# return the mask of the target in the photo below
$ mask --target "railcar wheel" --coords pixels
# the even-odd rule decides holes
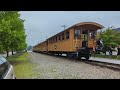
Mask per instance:
[[[72,57],[72,54],[68,53],[67,56],[69,59],[72,59],[73,55]]]
[[[88,60],[89,60],[89,56],[86,56],[85,59]]]
[[[79,58],[81,61],[81,56]]]

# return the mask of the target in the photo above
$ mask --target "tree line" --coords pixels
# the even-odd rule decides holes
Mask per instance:
[[[113,48],[118,47],[116,46],[120,45],[120,31],[114,30],[112,28],[108,28],[104,30],[100,33],[97,35],[102,39],[104,46],[105,48],[106,46],[106,48],[110,46]]]
[[[10,50],[12,53],[12,55],[14,51],[19,52],[25,50],[27,46],[26,42],[26,38],[24,26],[24,21],[26,20],[21,19],[20,16],[19,11],[0,11],[0,51],[3,52],[1,51],[6,51],[7,55],[8,58]]]

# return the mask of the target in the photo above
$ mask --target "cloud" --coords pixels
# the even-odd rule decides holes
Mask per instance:
[[[19,12],[21,13],[21,18],[25,19],[25,26],[27,37],[27,41],[28,45],[34,45],[40,42],[41,41],[46,39],[46,37],[49,37],[63,30],[64,29],[60,26],[63,25],[67,25],[67,28],[77,23],[88,21],[91,21],[99,23],[106,27],[112,26],[112,25],[116,27],[120,27],[120,11],[23,11]]]

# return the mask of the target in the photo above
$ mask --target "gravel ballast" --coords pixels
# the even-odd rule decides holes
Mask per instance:
[[[120,71],[115,71],[108,68],[98,66],[90,65],[92,64],[87,64],[83,62],[72,60],[65,58],[56,57],[43,54],[31,52],[29,52],[30,58],[32,63],[33,63],[37,64],[35,68],[33,69],[37,71],[38,71],[39,75],[33,78],[42,79],[120,79]]]

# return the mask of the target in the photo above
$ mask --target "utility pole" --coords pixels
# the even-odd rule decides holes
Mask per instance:
[[[66,27],[68,26],[64,25],[60,27],[64,27],[64,29],[65,31],[65,27]]]

